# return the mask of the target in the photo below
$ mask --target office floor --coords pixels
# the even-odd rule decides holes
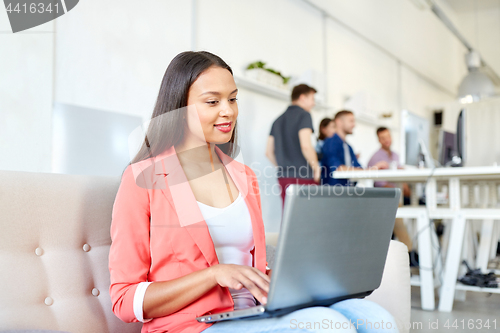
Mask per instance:
[[[467,292],[466,297],[466,301],[455,301],[452,312],[448,313],[440,312],[436,309],[435,311],[425,311],[420,308],[420,287],[412,287],[411,294],[411,315],[412,327],[409,332],[451,332],[456,333],[469,332],[496,332],[500,331],[500,294],[490,294],[475,292]],[[480,323],[485,324],[489,319],[490,329],[484,327],[479,328]],[[436,296],[436,307],[439,300]],[[496,330],[494,321],[496,318]],[[470,322],[471,328],[467,328]],[[448,328],[445,326],[448,321]]]
[[[500,294],[490,294],[478,292],[467,292],[465,301],[454,300],[453,311],[449,313],[437,311],[439,300],[437,288],[435,294],[435,298],[436,310],[432,311],[421,310],[420,287],[411,287],[411,327],[410,332],[451,332],[455,333],[472,332],[500,332]],[[489,261],[488,269],[493,269],[500,270],[500,255]],[[418,269],[412,268],[411,273],[418,275]],[[489,323],[489,329],[483,325]],[[479,328],[482,323],[483,327]]]

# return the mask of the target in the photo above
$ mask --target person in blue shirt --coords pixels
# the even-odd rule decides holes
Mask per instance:
[[[346,141],[346,136],[353,133],[353,130],[355,126],[355,118],[353,113],[348,110],[342,110],[337,112],[333,120],[335,123],[336,132],[331,138],[326,139],[323,145],[322,152],[323,155],[321,161],[322,168],[321,177],[321,184],[350,186],[354,184],[347,179],[337,179],[332,177],[332,173],[335,171],[358,170],[363,170],[351,146]],[[376,168],[383,169],[388,167],[387,162],[382,161],[373,166]]]

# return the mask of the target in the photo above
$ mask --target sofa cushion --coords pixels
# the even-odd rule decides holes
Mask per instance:
[[[108,255],[111,241],[110,236],[111,211],[120,180],[119,177],[102,177],[6,171],[0,171],[0,266],[2,270],[0,277],[0,325],[2,329],[48,329],[66,331],[74,333],[103,332],[139,332],[142,324],[125,324],[112,313],[109,292],[110,280],[108,266]]]
[[[392,314],[395,318],[401,333],[405,333],[409,332],[410,317],[411,311],[411,296],[410,273],[408,249],[404,244],[398,241],[391,240],[380,287],[366,298],[377,303],[382,306]]]

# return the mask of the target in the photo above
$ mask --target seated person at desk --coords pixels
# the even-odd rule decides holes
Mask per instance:
[[[399,155],[395,152],[391,150],[392,140],[391,134],[388,128],[384,127],[379,127],[376,132],[379,141],[381,145],[381,147],[371,158],[368,163],[368,168],[376,166],[378,162],[384,161],[393,169],[404,169],[399,163]],[[396,185],[392,183],[385,181],[375,181],[374,184],[375,187],[395,187]],[[402,191],[405,199],[405,205],[407,200],[408,201],[411,194],[408,184],[404,183]],[[382,166],[378,168],[383,169]]]
[[[352,148],[345,140],[347,135],[352,134],[355,126],[355,118],[353,112],[346,110],[342,110],[337,112],[333,120],[335,124],[335,133],[332,137],[325,140],[322,151],[323,154],[321,162],[322,168],[321,172],[322,184],[349,186],[353,184],[347,179],[337,179],[332,177],[333,171],[363,170],[362,166],[360,165]],[[381,161],[374,166],[381,169],[389,167],[386,161]]]
[[[392,140],[390,131],[385,127],[379,127],[376,131],[381,147],[371,158],[368,163],[368,167],[372,167],[377,166],[380,162],[384,161],[393,169],[402,169],[399,163],[399,155],[395,152],[391,150]],[[397,218],[394,227],[394,235],[403,243],[407,246],[410,252],[412,248],[412,241],[408,234],[407,230],[401,218]],[[396,187],[396,184],[385,181],[374,181],[374,187],[387,187],[391,188]],[[409,202],[410,190],[407,184],[405,182],[402,189],[405,201]]]

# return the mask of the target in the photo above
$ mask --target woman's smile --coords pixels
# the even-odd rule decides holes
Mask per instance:
[[[216,124],[213,126],[218,129],[218,130],[222,132],[227,133],[231,132],[232,128],[232,122],[226,122],[222,123]]]

